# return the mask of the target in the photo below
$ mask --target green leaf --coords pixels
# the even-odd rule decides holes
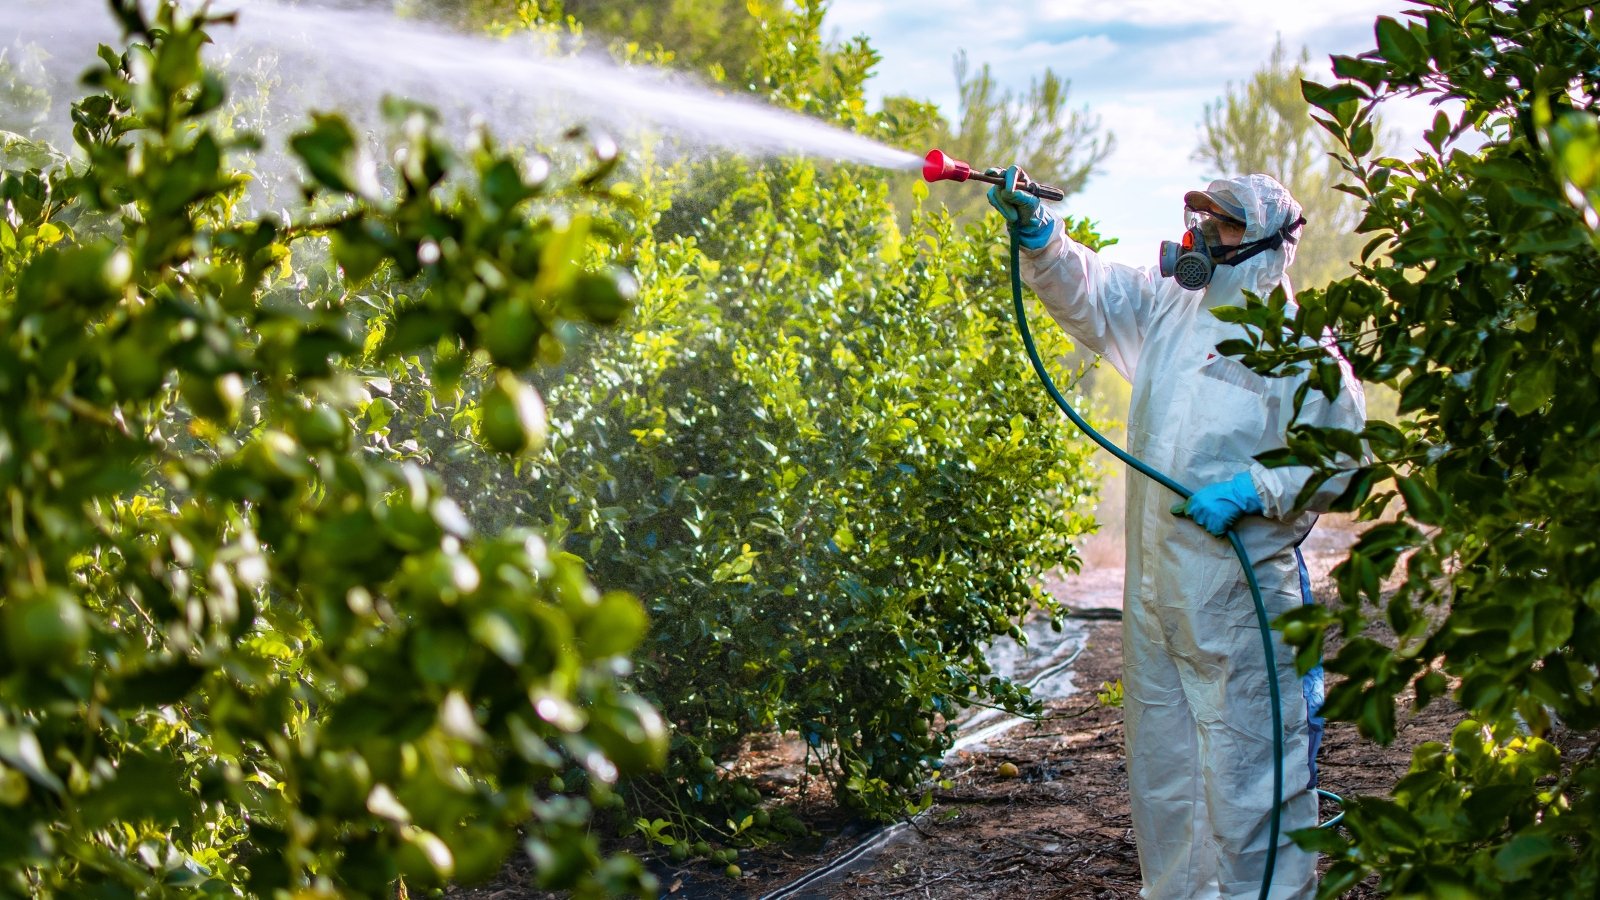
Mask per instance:
[[[1386,69],[1381,64],[1362,57],[1336,56],[1331,57],[1333,72],[1337,77],[1364,82],[1369,88],[1377,88],[1386,78]]]
[[[637,599],[625,592],[612,591],[604,594],[577,628],[577,638],[590,658],[602,658],[627,653],[637,646],[648,628],[648,619]]]
[[[1329,87],[1307,80],[1302,80],[1301,85],[1303,98],[1313,106],[1338,116],[1336,110],[1340,105],[1354,101],[1370,99],[1370,95],[1361,86],[1346,82]],[[1342,124],[1349,124],[1342,119]]]
[[[1494,856],[1494,867],[1502,882],[1518,882],[1534,877],[1540,869],[1555,861],[1570,858],[1571,852],[1562,842],[1550,834],[1525,832],[1512,837]]]
[[[536,189],[524,181],[522,171],[512,159],[501,158],[494,161],[480,176],[482,187],[486,198],[493,202],[503,214],[537,193]]]
[[[509,665],[520,666],[524,658],[524,640],[521,630],[516,622],[506,611],[495,609],[482,611],[474,616],[471,625],[471,632],[474,639]]]
[[[358,145],[356,136],[342,117],[335,114],[315,114],[311,128],[291,136],[289,145],[318,183],[334,191],[359,195],[371,199],[377,195],[377,186]]]
[[[1363,121],[1352,126],[1349,132],[1348,141],[1348,146],[1352,155],[1358,158],[1365,156],[1373,150],[1375,137],[1374,130],[1370,122]]]
[[[0,759],[21,772],[34,782],[59,794],[65,792],[66,787],[47,765],[40,742],[32,730],[18,726],[0,726]]]
[[[168,825],[190,819],[195,811],[184,797],[177,791],[151,791],[151,785],[184,783],[188,775],[180,761],[168,755],[150,752],[129,751],[116,762],[114,778],[77,800],[86,825],[100,829],[118,821],[139,821]]]
[[[1528,415],[1540,409],[1551,400],[1555,393],[1558,366],[1552,358],[1546,357],[1527,370],[1514,374],[1511,378],[1511,388],[1506,400],[1512,411],[1519,415]]]
[[[1442,110],[1436,113],[1432,126],[1424,134],[1424,138],[1429,145],[1437,153],[1442,153],[1443,147],[1451,132],[1451,122],[1449,116]]]
[[[359,286],[366,281],[388,260],[390,252],[377,235],[370,234],[362,221],[353,219],[339,226],[331,235],[331,248],[335,259],[343,270],[344,278],[353,285]]]
[[[1444,675],[1437,671],[1430,671],[1418,679],[1415,686],[1417,707],[1424,708],[1435,699],[1444,695],[1448,689],[1448,681]]]
[[[1382,57],[1403,74],[1409,75],[1422,67],[1428,59],[1421,43],[1406,26],[1388,16],[1380,16],[1375,22],[1375,32],[1379,53]]]
[[[396,319],[379,350],[380,356],[391,357],[438,344],[440,340],[461,327],[459,317],[451,311],[420,307],[411,307],[402,312]]]
[[[1401,494],[1405,499],[1408,511],[1412,518],[1423,524],[1432,525],[1440,524],[1445,514],[1445,505],[1437,492],[1419,476],[1396,477],[1396,484]]]

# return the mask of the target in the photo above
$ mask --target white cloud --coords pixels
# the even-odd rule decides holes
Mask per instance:
[[[1283,0],[1236,0],[1223,4],[1179,3],[1168,0],[1123,0],[1117,4],[1096,0],[1029,0],[1017,6],[1026,9],[1026,18],[1034,22],[1109,23],[1161,26],[1201,23],[1236,23],[1245,29],[1305,33],[1327,24],[1347,21],[1354,17],[1371,19],[1382,13],[1393,13],[1398,4],[1384,0],[1345,0],[1339,3],[1296,3]]]
[[[1060,67],[1063,60],[1071,60],[1074,65],[1092,65],[1109,59],[1121,51],[1116,42],[1103,35],[1093,35],[1073,39],[1063,43],[1036,41],[1024,45],[1006,57],[1005,63],[1009,69],[1030,66],[1038,70],[1048,67]]]

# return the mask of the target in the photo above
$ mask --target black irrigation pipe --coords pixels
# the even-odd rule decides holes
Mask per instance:
[[[1070,619],[1094,621],[1105,620],[1122,620],[1124,611],[1119,607],[1087,607],[1089,608],[1074,609],[1070,610],[1065,614],[1065,618]]]

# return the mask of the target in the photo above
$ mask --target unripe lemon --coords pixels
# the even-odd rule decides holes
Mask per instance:
[[[29,791],[29,784],[26,776],[14,769],[0,762],[0,806],[7,806],[14,807],[21,806],[27,799]]]
[[[13,659],[25,665],[40,666],[63,666],[72,664],[80,658],[88,643],[89,629],[87,619],[77,599],[70,591],[52,586],[41,590],[12,596],[4,604],[3,615],[6,646]]]
[[[394,859],[402,875],[409,880],[426,885],[443,885],[454,873],[454,855],[443,840],[433,833],[417,828],[408,828],[394,852]]]
[[[1294,645],[1304,644],[1309,640],[1311,633],[1310,625],[1302,621],[1292,621],[1284,625],[1282,631],[1285,642]]]
[[[539,339],[544,332],[544,324],[528,305],[512,301],[506,301],[494,307],[487,316],[483,337],[483,345],[496,365],[521,370],[533,363],[537,352]]]
[[[584,273],[575,278],[573,294],[579,308],[590,320],[602,324],[612,324],[619,320],[633,304],[637,291],[637,286],[632,276],[620,270],[601,273]]]
[[[113,344],[108,355],[107,369],[118,397],[127,400],[143,400],[153,395],[163,382],[166,374],[165,365],[153,350],[132,337],[123,337]]]
[[[327,404],[316,403],[298,415],[295,422],[295,433],[304,446],[311,449],[342,449],[347,445],[351,429],[348,421],[342,413]]]
[[[186,374],[179,379],[183,395],[191,411],[199,416],[229,425],[237,422],[243,402],[245,390],[242,379],[237,373],[228,373],[214,378]]]
[[[670,740],[665,724],[654,708],[639,696],[624,693],[618,699],[617,709],[595,711],[590,720],[590,736],[623,773],[633,774],[661,768],[665,763]]]
[[[538,451],[544,447],[547,437],[547,426],[544,405],[537,391],[510,373],[503,371],[497,374],[494,384],[485,392],[481,400],[479,428],[480,438],[490,447],[499,452],[514,455]]]

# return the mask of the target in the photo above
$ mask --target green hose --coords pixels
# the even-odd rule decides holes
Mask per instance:
[[[1273,745],[1273,810],[1270,820],[1269,843],[1260,896],[1261,900],[1267,900],[1275,867],[1281,815],[1284,756],[1281,702],[1270,624],[1252,563],[1240,538],[1233,529],[1229,529],[1227,537],[1242,567],[1253,599],[1264,651],[1272,707]],[[1015,222],[1010,227],[1010,276],[1017,327],[1032,366],[1052,400],[1085,435],[1126,464],[1187,500],[1192,496],[1193,492],[1169,476],[1155,469],[1116,445],[1102,435],[1076,412],[1059,391],[1043,364],[1027,324],[1020,273],[1020,254]]]

